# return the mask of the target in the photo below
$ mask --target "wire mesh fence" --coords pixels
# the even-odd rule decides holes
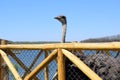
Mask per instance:
[[[96,73],[104,80],[119,80],[120,78],[120,55],[117,54],[119,54],[119,50],[111,51],[113,50],[80,50],[82,51],[75,50],[77,51],[73,51],[73,55],[74,54],[88,66]],[[67,79],[65,80],[90,80],[82,71],[77,68],[77,66],[68,59],[66,61],[67,65],[66,63],[66,77]],[[82,54],[79,54],[80,53]]]
[[[75,56],[81,60],[91,69],[96,73],[104,80],[120,80],[120,54],[120,50],[118,49],[113,50],[109,49],[104,50],[104,49],[87,50],[81,49],[76,49],[72,48],[74,49],[68,49],[68,51],[75,55]],[[8,55],[9,58],[13,64],[15,68],[22,78],[23,79],[37,67],[42,62],[50,55],[53,50],[54,49],[43,49],[45,50],[39,49],[8,49],[4,50]],[[58,68],[57,58],[53,59],[48,65],[41,70],[33,77],[32,76],[32,80],[45,80],[46,75],[48,76],[48,80],[58,80],[58,76],[54,78],[55,74],[59,72],[57,70]],[[72,62],[66,57],[65,60],[66,65],[65,63],[66,80],[90,80],[88,76],[87,76]],[[9,73],[9,80],[16,80],[10,70]],[[90,73],[89,75],[91,75]]]
[[[39,50],[11,50],[11,52],[9,50],[8,54],[10,54],[9,56],[9,57],[13,64],[16,69],[22,78],[26,78],[24,77],[28,74],[40,64],[45,58],[46,57],[48,56],[45,56],[45,54],[48,54],[49,57],[49,55],[51,51],[48,51],[48,53],[45,52],[47,51]],[[49,79],[50,80],[51,80],[53,75],[55,74],[57,68],[57,64],[55,60],[53,60],[53,61],[49,63],[48,68],[49,72],[48,70],[49,77],[48,75]],[[37,79],[40,80],[44,80],[45,77],[43,76],[45,76],[44,69],[40,71],[36,76]],[[14,78],[11,72],[9,72],[9,80],[14,80]],[[15,54],[14,56],[15,56],[17,57],[13,57],[13,54],[12,56],[11,53]],[[23,66],[24,64],[24,68]]]
[[[119,51],[117,50],[114,51],[110,50],[72,50],[71,52],[79,58],[94,71],[105,80],[118,80],[120,79],[119,74],[120,76],[120,58]],[[47,51],[49,53],[45,53],[47,52],[42,50],[11,50],[11,51],[14,55],[15,53],[16,59],[14,56],[14,59],[12,55],[9,55],[9,57],[16,69],[22,78],[25,78],[26,75],[30,73],[33,69],[45,59],[45,54],[48,54],[48,57],[51,51]],[[66,80],[90,80],[85,74],[74,65],[70,60],[66,59]],[[49,73],[49,80],[52,80],[52,78],[55,74],[57,71],[57,63],[54,59],[48,66]],[[39,80],[44,80],[45,78],[44,70],[43,68],[36,76],[36,78]],[[11,72],[9,72],[9,80],[14,80],[14,78]],[[20,64],[17,62],[16,58],[22,62],[25,67],[26,65],[26,68],[25,68]],[[56,80],[59,78],[57,77],[53,79]]]

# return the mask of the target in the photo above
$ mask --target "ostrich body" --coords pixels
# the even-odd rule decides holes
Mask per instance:
[[[62,23],[62,41],[60,42],[65,43],[66,36],[67,24],[66,17],[64,16],[59,16],[54,18],[56,19]]]

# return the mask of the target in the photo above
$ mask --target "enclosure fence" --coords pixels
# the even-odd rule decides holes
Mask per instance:
[[[3,80],[3,77],[7,76],[8,78],[6,79],[11,80],[102,80],[104,76],[97,70],[98,68],[101,72],[102,69],[107,63],[108,58],[110,58],[110,61],[108,62],[115,63],[119,62],[117,61],[113,61],[113,59],[120,59],[120,54],[119,56],[120,50],[120,42],[113,42],[109,43],[64,43],[44,44],[6,44],[0,45],[0,55],[4,62],[0,62],[1,67],[0,68],[0,80]],[[117,68],[116,68],[114,73],[120,68],[120,66],[116,65]],[[95,66],[92,64],[97,64],[102,65],[101,67]],[[93,59],[95,63],[92,63],[91,58],[95,58]],[[120,75],[118,74],[113,74],[113,75],[118,76]],[[4,73],[4,70],[7,70],[7,73]],[[103,62],[107,62],[105,63],[103,65]],[[113,67],[112,65],[109,66]],[[90,64],[90,65],[88,64],[89,62]]]

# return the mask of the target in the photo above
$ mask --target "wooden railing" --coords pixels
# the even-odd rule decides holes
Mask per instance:
[[[0,54],[6,63],[10,70],[14,76],[16,80],[38,80],[37,76],[36,75],[43,69],[45,69],[45,79],[43,80],[49,80],[48,65],[51,61],[56,60],[58,64],[58,80],[64,80],[66,79],[65,72],[65,57],[69,59],[72,62],[87,76],[92,80],[102,80],[102,78],[101,78],[93,71],[83,62],[71,52],[73,51],[77,51],[81,54],[85,54],[81,51],[84,50],[96,50],[96,53],[101,50],[106,52],[107,55],[112,55],[109,52],[109,50],[118,51],[120,50],[120,42],[112,42],[110,43],[62,43],[46,44],[14,44],[0,45]],[[27,67],[25,65],[21,60],[17,59],[17,58],[11,50],[14,50],[12,49],[21,50],[39,50],[47,52],[50,51],[50,55],[46,54],[45,55],[46,58],[38,65],[32,71]],[[20,76],[16,69],[15,69],[13,64],[9,58],[8,55],[10,55],[17,61],[19,65],[25,69],[25,71],[30,72],[24,78]],[[116,56],[120,53],[116,54],[114,55]],[[2,74],[1,75],[2,77]]]

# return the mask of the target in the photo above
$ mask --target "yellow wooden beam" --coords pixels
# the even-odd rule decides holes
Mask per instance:
[[[63,54],[71,61],[85,74],[92,80],[103,80],[93,71],[85,64],[78,58],[73,54],[70,52],[64,49],[62,49]]]
[[[45,78],[44,80],[49,80],[49,70],[48,65],[44,68],[44,72]],[[45,59],[48,55],[48,52],[49,51],[45,50]]]
[[[65,69],[65,57],[62,52],[61,49],[58,49],[58,80],[66,80]]]
[[[12,63],[5,52],[0,49],[0,53],[2,57],[11,71],[13,74],[16,80],[22,80],[22,79],[14,67]]]
[[[113,50],[120,49],[120,42],[110,42],[108,43],[61,43],[47,44],[31,44],[33,45],[29,44],[12,44],[4,45],[0,45],[0,49],[9,49],[7,48],[12,49],[55,49],[59,48],[70,49],[81,49],[88,50],[99,49],[103,49],[104,50],[109,49]]]

